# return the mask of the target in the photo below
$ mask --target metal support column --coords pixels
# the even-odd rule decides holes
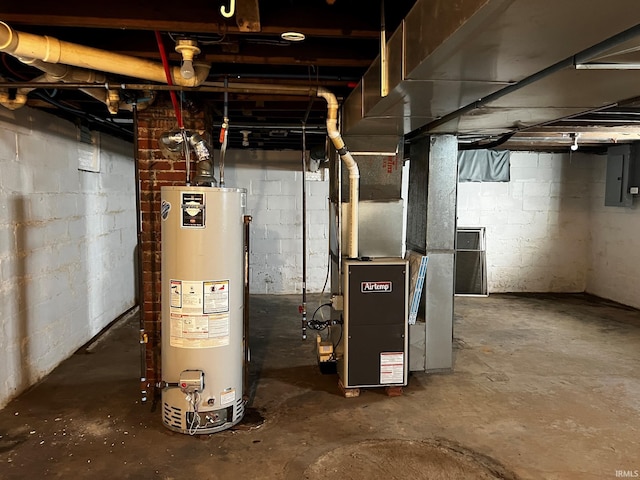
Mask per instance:
[[[454,297],[456,211],[457,193],[457,137],[450,135],[436,135],[411,144],[408,213],[407,248],[428,256],[429,261],[423,296],[426,303],[424,313],[425,322],[418,322],[410,329],[411,354],[411,370],[437,371],[450,370],[452,366],[453,313]]]

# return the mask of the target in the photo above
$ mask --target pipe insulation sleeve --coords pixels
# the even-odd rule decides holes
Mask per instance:
[[[358,165],[346,147],[344,141],[337,128],[338,107],[338,103],[337,99],[333,93],[321,87],[317,91],[317,96],[324,98],[328,106],[327,118],[326,123],[328,135],[348,170],[349,174],[349,230],[347,250],[349,258],[358,258],[359,231],[359,179],[360,177]]]
[[[60,63],[73,66],[134,77],[166,84],[166,78],[162,64],[153,61],[98,49],[58,40],[52,37],[42,36],[16,31],[4,22],[0,22],[0,50],[16,57],[32,58],[51,63]],[[176,85],[192,87],[199,85],[205,81],[210,69],[210,65],[194,62],[195,77],[188,79],[183,78],[178,67],[171,67],[171,77]]]

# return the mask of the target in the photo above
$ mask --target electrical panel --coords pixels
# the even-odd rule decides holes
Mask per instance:
[[[634,195],[638,195],[640,185],[640,146],[636,144],[626,144],[608,148],[606,175],[605,194],[605,206],[609,206],[632,207]]]

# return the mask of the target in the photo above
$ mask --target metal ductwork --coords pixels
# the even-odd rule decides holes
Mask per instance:
[[[0,22],[0,51],[7,53],[21,60],[35,59],[54,64],[61,64],[139,78],[160,83],[166,83],[167,79],[162,64],[139,58],[114,53],[63,41],[47,36],[40,36],[14,30],[4,22]],[[197,86],[206,80],[211,65],[195,62],[193,66],[195,75],[191,78],[183,78],[179,67],[171,67],[170,72],[172,80],[175,85],[190,87]]]
[[[640,89],[631,70],[604,71],[575,69],[575,65],[593,62],[632,62],[640,40],[640,28],[636,26],[640,13],[640,3],[634,0],[614,0],[610,2],[595,0],[570,0],[559,2],[552,0],[419,0],[386,43],[386,69],[378,56],[344,104],[343,132],[348,141],[357,136],[376,138],[387,136],[393,146],[393,138],[419,131],[424,134],[447,133],[498,136],[614,104],[640,95]],[[380,96],[383,78],[388,79],[388,96]]]

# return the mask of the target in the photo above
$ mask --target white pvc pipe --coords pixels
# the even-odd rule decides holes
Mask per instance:
[[[337,123],[338,101],[333,93],[321,87],[317,90],[317,96],[324,98],[327,102],[328,106],[327,120],[326,121],[328,135],[349,172],[349,199],[350,205],[348,247],[347,249],[349,258],[358,258],[359,230],[359,180],[360,176],[358,166],[351,154],[347,149],[337,127]]]
[[[16,31],[4,22],[0,22],[0,50],[18,58],[35,59],[50,63],[59,63],[92,70],[102,71],[144,79],[161,83],[167,82],[163,66],[159,63],[135,57],[115,53],[62,41],[52,37],[42,36]],[[172,67],[171,74],[174,84],[182,86],[197,86],[206,80],[211,66],[200,63],[194,63],[195,77],[188,79],[183,78],[178,67]]]
[[[9,97],[8,90],[4,89],[0,93],[0,105],[10,110],[16,110],[26,105],[27,99],[27,95],[37,87],[22,87],[22,88],[17,89],[13,99]],[[42,83],[51,82],[55,82],[59,80],[46,73],[30,81],[35,83],[44,82]],[[66,67],[60,66],[66,68]]]

